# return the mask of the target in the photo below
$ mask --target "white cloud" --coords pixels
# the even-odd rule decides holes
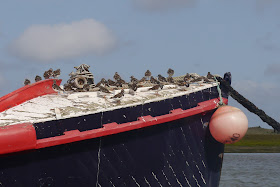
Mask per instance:
[[[117,41],[115,37],[111,31],[103,24],[96,21],[92,19],[86,19],[77,22],[73,22],[70,24],[42,25],[34,25],[26,29],[22,35],[11,44],[10,48],[12,53],[18,57],[38,61],[52,61],[60,59],[64,59],[94,54],[95,55],[103,55],[106,53],[111,51],[116,45]]]
[[[179,8],[188,5],[192,4],[197,0],[134,0],[133,2],[135,6],[140,8],[144,10],[154,11],[169,10],[167,9]]]

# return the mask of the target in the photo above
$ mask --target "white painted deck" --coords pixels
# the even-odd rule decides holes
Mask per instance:
[[[114,99],[110,98],[121,90],[116,90],[109,94],[102,93],[98,91],[92,92],[61,93],[57,95],[47,95],[35,98],[0,113],[0,126],[12,125],[15,124],[29,122],[33,123],[42,122],[59,119],[63,119],[90,114],[127,107],[139,105],[151,102],[154,102],[167,99],[192,93],[201,91],[201,90],[217,86],[217,83],[205,83],[201,84],[191,84],[189,88],[183,87],[179,87],[175,85],[164,85],[164,89],[157,91],[148,91],[149,87],[138,88],[134,95],[129,93],[129,89],[125,89],[125,94],[119,103]]]

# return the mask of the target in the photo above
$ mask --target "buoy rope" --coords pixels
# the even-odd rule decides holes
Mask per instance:
[[[220,107],[221,106],[225,105],[223,101],[222,94],[219,84],[218,80],[217,79],[215,75],[214,78],[217,84],[217,88],[220,100],[219,103]]]
[[[242,105],[251,112],[257,115],[258,116],[265,122],[273,128],[279,133],[280,133],[280,123],[275,120],[271,117],[267,115],[264,111],[260,109],[255,105],[247,99],[244,97],[233,88],[231,86],[229,83],[220,77],[216,77],[216,78],[224,88],[228,91],[230,96]]]

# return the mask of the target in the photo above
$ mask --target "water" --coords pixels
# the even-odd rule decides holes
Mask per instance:
[[[225,153],[224,157],[222,173],[220,184],[220,187],[280,187],[280,153]]]

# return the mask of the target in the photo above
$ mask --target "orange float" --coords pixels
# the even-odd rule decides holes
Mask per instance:
[[[229,106],[223,106],[219,108],[218,108],[214,114],[212,116],[210,120],[209,128],[212,135],[217,141],[222,143],[225,144],[231,144],[236,142],[242,139],[245,135],[248,129],[248,120],[245,114],[239,109],[235,107]]]

